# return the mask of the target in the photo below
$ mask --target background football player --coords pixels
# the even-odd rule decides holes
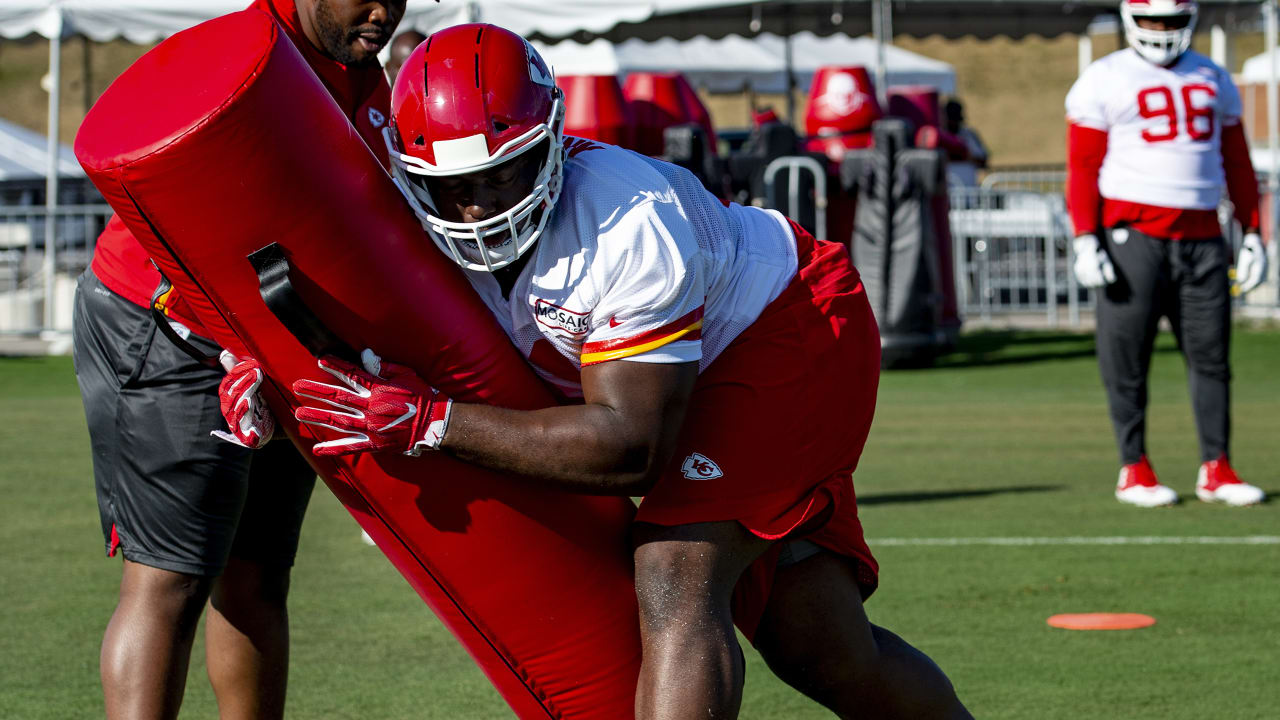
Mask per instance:
[[[1068,205],[1076,234],[1074,272],[1082,285],[1097,288],[1097,351],[1122,465],[1115,494],[1120,501],[1148,508],[1177,502],[1177,492],[1159,482],[1146,455],[1145,432],[1148,371],[1159,318],[1167,315],[1186,359],[1190,391],[1202,458],[1194,492],[1202,500],[1244,506],[1262,501],[1263,491],[1240,480],[1229,464],[1229,347],[1231,310],[1230,255],[1216,214],[1224,183],[1245,236],[1234,266],[1238,292],[1249,292],[1265,278],[1266,256],[1259,232],[1257,184],[1241,122],[1241,100],[1228,72],[1189,48],[1197,14],[1197,3],[1174,0],[1125,0],[1119,7],[1130,47],[1098,59],[1079,77],[1066,98],[1068,129]]]

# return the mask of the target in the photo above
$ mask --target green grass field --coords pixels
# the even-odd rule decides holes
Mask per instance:
[[[1117,464],[1089,335],[988,333],[966,336],[961,351],[933,369],[893,371],[883,377],[877,420],[856,479],[867,536],[882,565],[881,587],[868,604],[869,615],[930,653],[952,678],[964,700],[979,718],[1259,719],[1280,717],[1280,545],[916,545],[924,538],[1280,536],[1280,502],[1241,510],[1202,505],[1192,494],[1198,458],[1181,359],[1167,335],[1161,338],[1152,375],[1150,454],[1158,473],[1185,498],[1176,509],[1142,510],[1119,505],[1110,495]],[[120,577],[117,562],[103,559],[82,410],[68,357],[0,359],[0,645],[0,717],[27,720],[101,717],[97,651]],[[305,526],[291,594],[293,649],[288,715],[294,718],[510,718],[510,713],[474,665],[378,551],[360,542],[358,527],[319,484]],[[1280,445],[1274,437],[1280,402],[1280,332],[1239,331],[1234,339],[1234,442],[1236,470],[1274,495],[1280,494]],[[821,718],[829,715],[774,679],[750,651],[743,718]],[[1055,612],[1128,611],[1152,614],[1159,624],[1139,631],[1086,633],[1049,629],[1044,619]],[[183,718],[217,717],[199,644],[191,668]]]

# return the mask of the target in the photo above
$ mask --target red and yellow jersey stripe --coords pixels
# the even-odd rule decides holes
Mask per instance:
[[[694,310],[673,322],[656,329],[632,337],[583,343],[579,364],[583,367],[594,364],[641,354],[651,351],[677,340],[700,340],[704,307],[700,306]]]

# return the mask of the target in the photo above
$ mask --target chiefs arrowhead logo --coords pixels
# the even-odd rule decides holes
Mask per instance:
[[[700,453],[695,452],[684,459],[682,466],[682,472],[685,477],[692,480],[709,480],[722,477],[723,473],[716,463]]]
[[[865,104],[873,99],[858,87],[856,78],[851,73],[835,73],[828,79],[823,95],[819,96],[816,101],[819,105],[824,106],[832,114],[838,116],[850,115],[857,111]]]
[[[539,85],[550,87],[555,87],[555,82],[551,72],[543,59],[533,46],[526,41],[527,57],[530,80]]]

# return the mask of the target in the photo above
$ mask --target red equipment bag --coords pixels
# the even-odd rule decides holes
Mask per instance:
[[[279,421],[342,503],[465,647],[520,718],[615,718],[632,716],[641,649],[627,533],[635,510],[629,499],[571,495],[493,473],[435,454],[414,458],[388,452],[322,460],[308,452],[317,435],[293,421],[291,383],[298,378],[328,379],[316,366],[317,354],[372,348],[389,361],[403,362],[456,399],[529,409],[553,403],[456,267],[427,240],[386,173],[287,37],[267,14],[252,9],[217,18],[174,36],[143,56],[112,85],[84,119],[74,149],[89,176],[220,345],[260,360],[269,379],[265,393]]]

